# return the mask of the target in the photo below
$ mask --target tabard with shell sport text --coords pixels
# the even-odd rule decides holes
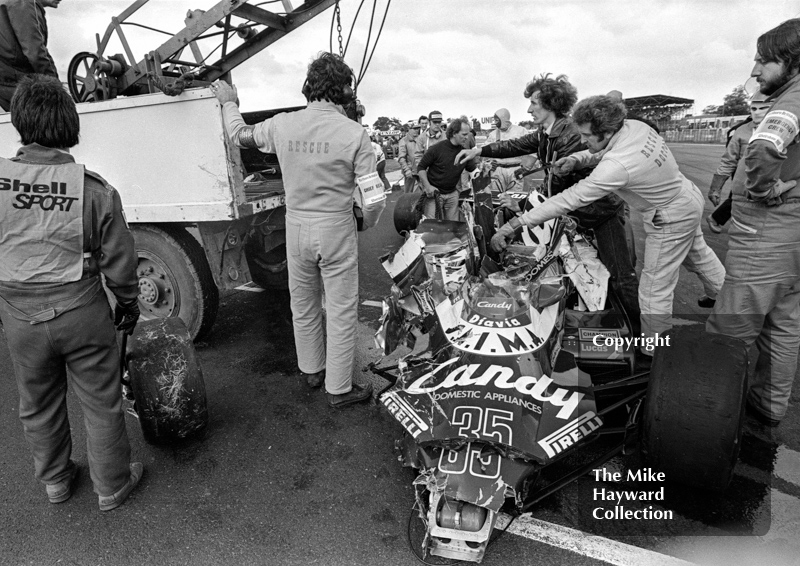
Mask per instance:
[[[82,277],[83,263],[83,228],[84,166],[75,163],[53,164],[27,164],[0,158],[0,281],[35,283],[64,283],[77,281]]]

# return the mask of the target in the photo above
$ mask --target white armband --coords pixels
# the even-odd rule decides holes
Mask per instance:
[[[749,142],[751,143],[756,140],[763,140],[771,143],[776,147],[779,152],[784,152],[789,145],[794,141],[797,136],[800,129],[797,116],[791,112],[783,110],[777,110],[769,112],[754,132]]]

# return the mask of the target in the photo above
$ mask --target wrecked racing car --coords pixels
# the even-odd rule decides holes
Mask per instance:
[[[574,221],[565,216],[524,232],[519,243],[510,245],[499,263],[480,253],[482,232],[465,205],[466,223],[423,219],[398,251],[380,259],[394,282],[375,341],[387,356],[402,343],[414,350],[418,337],[427,333],[427,347],[400,358],[398,365],[372,368],[393,384],[379,399],[404,430],[396,444],[403,464],[420,471],[415,483],[417,504],[410,519],[423,522],[422,555],[481,562],[501,510],[513,516],[529,511],[539,501],[622,452],[640,444],[648,465],[667,473],[668,479],[710,489],[726,488],[738,454],[746,384],[747,353],[742,343],[726,337],[709,335],[698,327],[683,327],[672,332],[673,347],[657,349],[652,370],[636,373],[636,349],[630,346],[631,322],[607,284],[609,275],[587,238],[576,233]],[[601,455],[552,481],[543,482],[542,470],[601,437],[611,441]],[[545,199],[535,192],[531,206]]]

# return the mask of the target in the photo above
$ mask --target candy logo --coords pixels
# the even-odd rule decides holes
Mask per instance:
[[[477,303],[478,307],[484,308],[488,308],[505,309],[507,310],[511,308],[511,303],[503,302],[497,303],[486,301],[481,301]]]

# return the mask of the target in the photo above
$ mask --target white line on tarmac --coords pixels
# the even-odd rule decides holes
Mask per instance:
[[[535,519],[527,515],[523,515],[515,520],[508,529],[508,532],[521,536],[533,541],[564,549],[590,558],[606,562],[615,566],[639,566],[645,564],[652,566],[691,566],[695,564],[677,558],[605,538],[589,534],[567,527]],[[501,514],[496,527],[502,529],[510,519],[509,515]]]
[[[361,304],[365,306],[373,307],[382,308],[383,304],[384,303],[376,301],[370,300],[366,300],[361,303]]]

